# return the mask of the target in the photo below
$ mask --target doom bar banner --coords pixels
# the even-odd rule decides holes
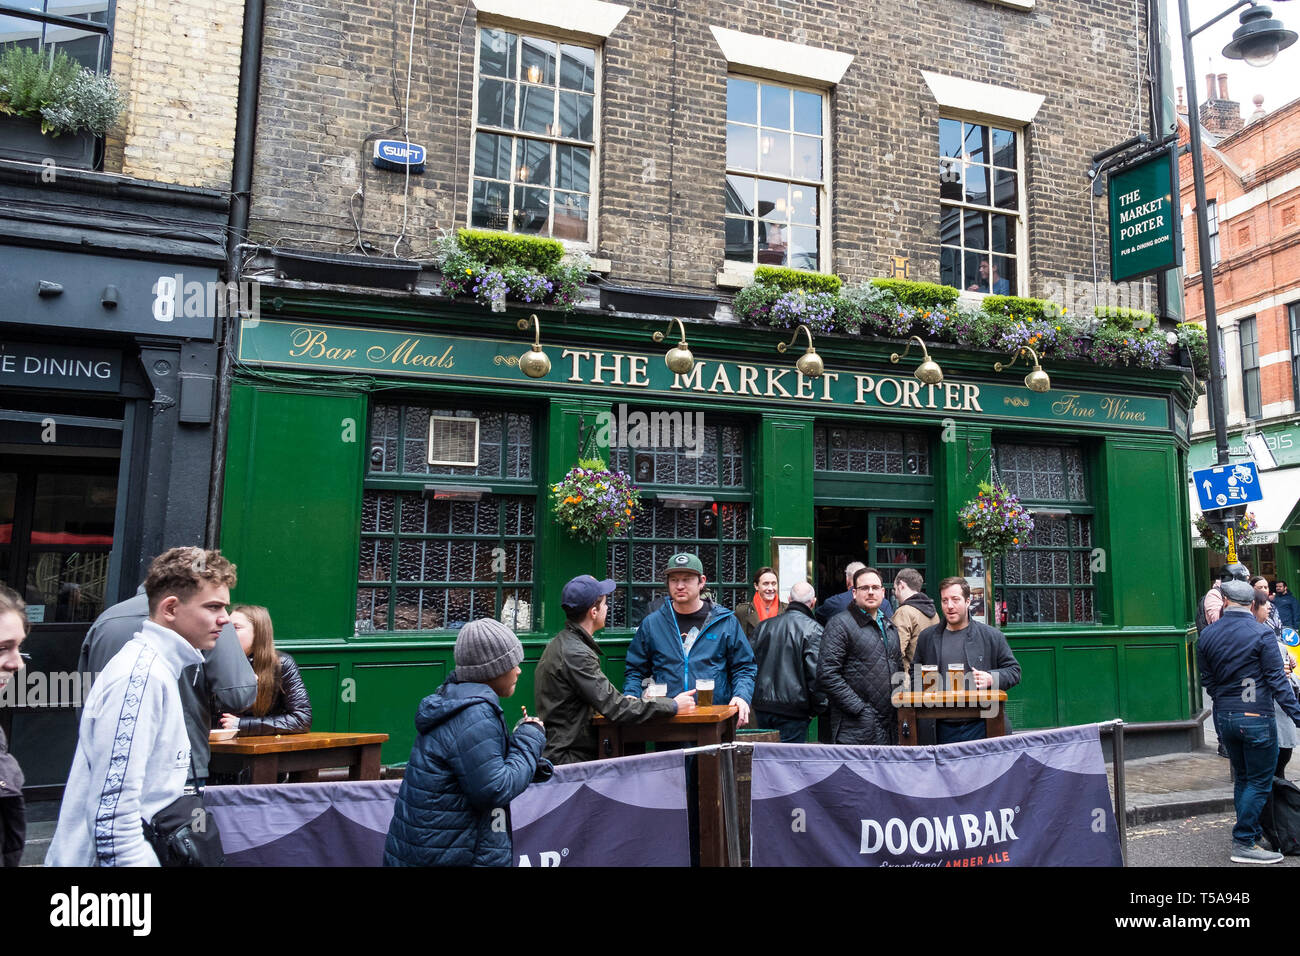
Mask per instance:
[[[557,767],[554,777],[545,784],[534,784],[510,804],[516,866],[689,866],[689,840],[684,751],[679,750]]]
[[[1089,725],[934,747],[840,747],[756,744],[753,763],[751,841],[753,866],[1121,866],[1119,839],[1096,725]]]

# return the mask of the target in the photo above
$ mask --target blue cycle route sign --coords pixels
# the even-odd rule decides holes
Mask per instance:
[[[1193,471],[1193,478],[1202,511],[1219,509],[1261,500],[1263,496],[1256,467],[1252,461],[1235,464],[1224,465]]]

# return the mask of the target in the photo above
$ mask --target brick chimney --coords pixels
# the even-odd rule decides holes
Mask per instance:
[[[1209,132],[1219,136],[1227,136],[1241,129],[1244,125],[1239,103],[1229,99],[1227,82],[1228,78],[1227,74],[1211,74],[1205,74],[1207,98],[1200,108],[1200,119],[1203,127]]]

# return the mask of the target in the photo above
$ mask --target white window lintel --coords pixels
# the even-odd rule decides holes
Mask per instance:
[[[738,67],[763,75],[826,87],[837,85],[853,61],[852,54],[751,34],[713,25],[709,28],[730,67]]]
[[[599,0],[473,0],[474,6],[481,13],[521,23],[540,24],[563,32],[595,39],[607,39],[629,11],[628,7]]]
[[[922,75],[939,106],[954,111],[1013,121],[1025,125],[1031,123],[1045,100],[1044,95],[922,70]]]

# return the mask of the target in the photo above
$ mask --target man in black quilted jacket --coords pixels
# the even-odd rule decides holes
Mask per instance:
[[[830,703],[832,742],[836,744],[891,745],[897,743],[897,724],[891,697],[893,675],[902,671],[901,648],[896,630],[881,608],[884,597],[883,578],[875,568],[862,568],[853,577],[853,601],[848,608],[831,618],[823,633],[817,668],[817,686]]]

